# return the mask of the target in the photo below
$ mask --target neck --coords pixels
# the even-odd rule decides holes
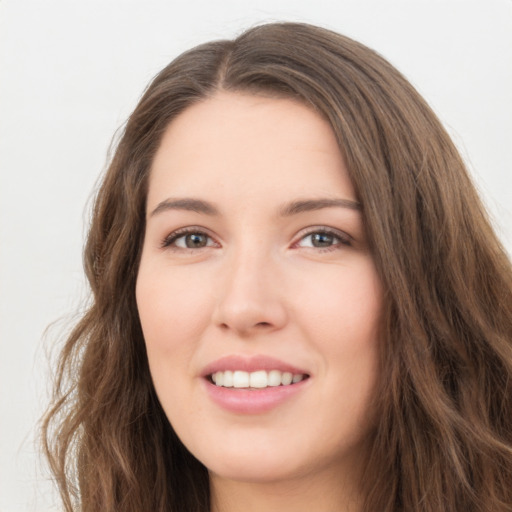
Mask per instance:
[[[361,497],[354,482],[349,479],[332,478],[332,475],[324,474],[276,482],[249,482],[227,479],[211,474],[210,478],[211,500],[212,505],[211,512],[268,512],[358,512],[362,511],[361,502]]]

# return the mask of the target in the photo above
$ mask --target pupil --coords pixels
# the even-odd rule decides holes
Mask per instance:
[[[206,246],[206,236],[202,234],[194,233],[195,234],[191,234],[187,235],[185,240],[186,242],[186,246],[189,248],[197,248]]]
[[[326,233],[316,233],[312,235],[312,243],[314,247],[328,247],[332,245],[333,241],[333,235]]]

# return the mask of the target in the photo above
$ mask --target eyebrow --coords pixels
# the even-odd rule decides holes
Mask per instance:
[[[280,211],[280,216],[289,216],[305,212],[323,209],[323,208],[340,207],[358,211],[362,211],[362,205],[358,202],[353,200],[337,198],[321,198],[319,199],[311,199],[294,201],[284,206]]]
[[[212,204],[206,201],[192,198],[182,198],[178,199],[168,198],[158,204],[154,210],[150,214],[151,217],[159,213],[170,210],[184,210],[214,216],[219,214],[218,209]]]
[[[292,201],[279,209],[279,215],[283,217],[287,217],[305,212],[335,207],[346,208],[357,211],[361,211],[362,207],[359,202],[347,199],[335,198],[322,198],[318,199],[309,199]],[[151,212],[150,217],[165,211],[174,210],[184,210],[212,216],[220,215],[218,208],[211,203],[203,200],[192,198],[167,198],[158,204],[155,209]]]

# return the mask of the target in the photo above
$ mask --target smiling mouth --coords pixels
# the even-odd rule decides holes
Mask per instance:
[[[282,372],[278,370],[269,370],[271,371],[260,370],[252,372],[237,370],[232,371],[227,370],[225,371],[218,371],[208,376],[209,381],[219,387],[243,389],[264,389],[269,387],[292,386],[310,377],[306,374],[293,374],[290,372]]]

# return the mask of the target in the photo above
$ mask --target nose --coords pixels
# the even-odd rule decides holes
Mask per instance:
[[[213,315],[213,323],[224,330],[229,330],[242,337],[248,337],[259,333],[270,332],[283,328],[288,319],[287,310],[285,303],[280,274],[277,262],[272,262],[271,258],[265,255],[253,255],[240,255],[227,262],[221,276],[216,305]]]

